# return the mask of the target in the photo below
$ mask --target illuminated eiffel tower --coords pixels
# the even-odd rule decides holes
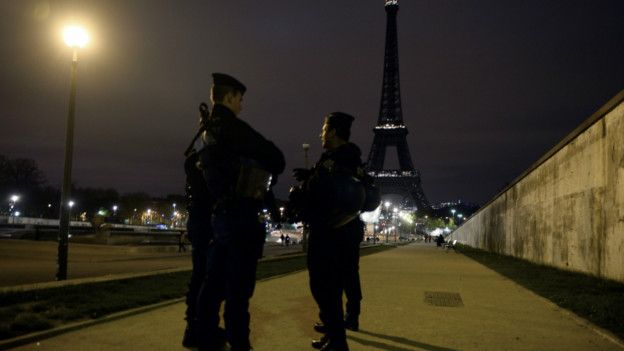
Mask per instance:
[[[400,92],[398,47],[397,32],[397,14],[399,7],[397,0],[385,0],[385,9],[387,17],[383,83],[380,108],[377,125],[374,129],[374,138],[368,159],[367,170],[375,179],[375,183],[380,189],[382,195],[394,194],[403,196],[404,203],[414,205],[419,209],[429,209],[430,205],[422,189],[421,184],[420,172],[414,168],[411,158],[406,138],[408,131],[403,121],[402,114]],[[399,169],[385,169],[384,164],[386,149],[390,146],[395,146],[398,153]]]

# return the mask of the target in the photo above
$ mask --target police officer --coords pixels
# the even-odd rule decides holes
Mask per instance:
[[[265,236],[264,226],[259,217],[269,186],[275,183],[277,175],[283,172],[285,165],[284,156],[278,148],[238,117],[242,109],[242,101],[246,88],[241,82],[226,74],[214,73],[211,99],[214,104],[203,139],[205,146],[200,155],[200,163],[208,190],[215,201],[211,223],[214,237],[208,249],[205,281],[198,299],[198,326],[201,331],[199,350],[216,350],[220,348],[218,337],[219,311],[223,295],[225,299],[225,327],[228,341],[232,351],[250,350],[248,302],[254,291],[257,261],[261,257]]]
[[[206,264],[208,247],[212,237],[212,230],[210,222],[214,201],[210,196],[201,172],[196,166],[199,160],[198,152],[204,147],[198,139],[199,132],[186,150],[184,167],[186,175],[186,193],[188,217],[186,226],[189,240],[192,245],[192,271],[186,299],[187,308],[185,313],[187,324],[182,341],[183,347],[192,348],[198,346],[197,309],[197,298],[206,273]],[[205,119],[209,116],[200,119],[200,132],[204,127]],[[221,330],[221,339],[223,344],[225,337]]]
[[[299,180],[303,180],[307,195],[307,220],[310,230],[308,253],[308,266],[311,292],[319,308],[319,316],[323,324],[325,336],[321,341],[313,342],[313,346],[326,351],[343,351],[348,350],[343,316],[342,295],[349,268],[350,236],[362,229],[362,222],[357,218],[364,201],[364,190],[353,178],[362,175],[361,150],[354,144],[349,142],[350,130],[354,117],[341,112],[335,112],[328,115],[325,119],[320,137],[325,151],[315,166],[311,171],[295,170],[295,177]]]

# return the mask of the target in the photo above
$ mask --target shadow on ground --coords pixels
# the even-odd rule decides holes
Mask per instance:
[[[413,351],[415,347],[419,350],[438,351],[456,351],[458,350],[433,345],[412,340],[403,337],[381,334],[363,330],[360,329],[358,333],[389,341],[396,344],[400,344],[409,348],[388,344],[384,342],[374,341],[361,338],[349,334],[348,339],[363,345],[374,347],[381,350],[394,351]]]

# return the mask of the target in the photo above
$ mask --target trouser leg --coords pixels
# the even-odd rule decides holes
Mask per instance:
[[[349,244],[349,253],[346,258],[345,283],[345,294],[347,299],[346,308],[346,319],[350,321],[357,322],[360,312],[360,308],[362,297],[359,269],[359,242]]]
[[[250,348],[249,337],[250,330],[249,329],[250,317],[249,310],[249,299],[252,297],[255,286],[257,259],[253,254],[249,247],[234,246],[229,248],[228,262],[226,273],[226,300],[224,316],[228,340],[232,346],[232,350],[247,350]]]
[[[186,300],[187,308],[185,312],[187,322],[190,327],[195,321],[197,313],[197,300],[206,272],[206,264],[208,245],[208,240],[212,233],[209,219],[205,217],[203,212],[191,209],[189,212],[189,219],[187,223],[187,230],[189,239],[192,243],[192,271],[187,293]]]
[[[206,248],[193,246],[192,251],[192,271],[189,285],[189,289],[187,293],[186,300],[187,309],[186,310],[186,319],[189,324],[195,323],[197,314],[197,303],[200,290],[206,274]]]
[[[312,294],[319,308],[319,316],[326,328],[329,339],[338,342],[342,342],[346,338],[343,319],[342,297],[343,283],[342,285],[343,276],[340,269],[339,253],[331,242],[319,243],[311,238],[309,247],[308,264],[310,280],[310,286]]]
[[[225,281],[225,252],[224,248],[217,245],[211,245],[207,252],[206,274],[201,288],[199,292],[197,304],[197,326],[200,334],[199,341],[199,350],[204,350],[208,351],[216,348],[220,341],[218,331],[220,306],[223,300]]]

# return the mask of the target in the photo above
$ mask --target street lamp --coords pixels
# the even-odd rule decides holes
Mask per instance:
[[[65,29],[64,34],[64,41],[73,50],[73,54],[71,68],[71,80],[69,104],[66,132],[65,157],[64,172],[62,188],[59,225],[58,268],[56,276],[57,280],[67,280],[67,260],[68,254],[69,220],[70,205],[68,201],[71,193],[71,179],[73,148],[73,143],[76,88],[76,78],[78,59],[77,55],[78,49],[84,47],[89,40],[88,34],[83,28],[76,26],[70,26]]]
[[[304,223],[302,230],[302,238],[301,242],[302,246],[302,252],[307,252],[308,246],[308,239],[309,229],[308,225]],[[304,167],[305,169],[309,169],[309,163],[308,152],[310,147],[310,143],[302,143],[302,148],[304,152]],[[283,216],[283,213],[280,214]]]

